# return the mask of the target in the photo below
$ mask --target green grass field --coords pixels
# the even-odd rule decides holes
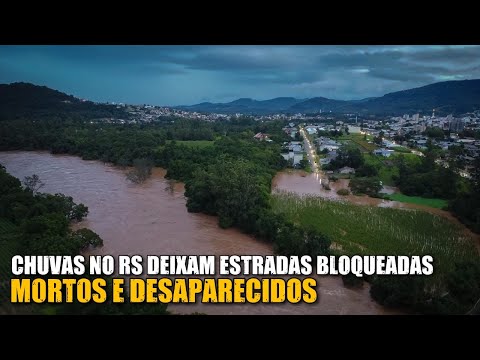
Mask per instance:
[[[358,148],[364,152],[370,152],[377,148],[378,147],[374,144],[369,144],[368,141],[369,140],[368,136],[366,141],[363,134],[350,134],[348,135],[344,135],[338,138],[340,140],[350,140],[350,142],[355,144]]]
[[[392,200],[407,203],[411,203],[441,209],[447,206],[448,203],[447,200],[426,198],[414,196],[409,196],[399,193],[388,195],[388,198]]]
[[[478,253],[471,239],[464,233],[462,229],[445,218],[422,211],[397,209],[355,205],[342,202],[332,201],[313,196],[302,197],[289,193],[281,193],[272,196],[272,206],[276,212],[285,214],[287,218],[297,223],[314,227],[330,237],[335,244],[335,252],[350,255],[432,255],[434,259],[434,272],[440,274],[453,268],[455,261],[463,259],[470,259],[479,260]]]
[[[195,141],[189,140],[184,141],[176,140],[176,143],[180,145],[183,145],[191,147],[197,147],[202,148],[210,146],[213,146],[214,142],[214,141],[203,140],[199,140]],[[171,140],[167,140],[167,143],[171,142]]]
[[[392,156],[393,158],[401,156],[408,162],[420,163],[422,160],[423,159],[419,156],[415,154],[411,153],[393,153]]]
[[[402,146],[399,146],[391,148],[396,152],[401,153],[412,153],[410,152],[412,151],[407,148]]]

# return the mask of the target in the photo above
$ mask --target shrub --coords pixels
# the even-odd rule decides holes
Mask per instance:
[[[337,192],[337,194],[342,196],[346,196],[350,194],[350,191],[347,189],[341,188],[343,189],[339,189]]]

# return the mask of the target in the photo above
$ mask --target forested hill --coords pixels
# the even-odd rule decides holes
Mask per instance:
[[[480,110],[480,80],[463,80],[459,81],[448,81],[436,83],[412,89],[390,93],[378,98],[372,99],[356,106],[360,109],[365,109],[373,113],[383,112],[388,113],[396,113],[400,114],[404,113],[429,112],[435,108],[436,112],[446,114],[452,113],[457,114]]]
[[[50,88],[43,86],[39,86],[28,83],[19,82],[10,84],[0,84],[0,121],[17,119],[40,120],[45,117],[74,120],[83,119],[107,118],[111,117],[122,118],[126,118],[127,114],[124,110],[112,105],[96,104],[90,101],[85,101]]]

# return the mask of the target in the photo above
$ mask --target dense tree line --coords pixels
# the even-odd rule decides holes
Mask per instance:
[[[439,198],[449,200],[448,208],[458,219],[475,232],[480,233],[480,158],[476,158],[474,163],[470,170],[471,178],[462,178],[459,174],[459,170],[463,169],[464,165],[461,161],[455,160],[451,160],[445,166],[445,159],[442,164],[437,163],[441,155],[441,151],[429,145],[420,161],[409,161],[404,157],[395,158],[393,161],[398,168],[398,176],[393,176],[394,181],[402,193],[412,196],[419,196],[429,198]],[[454,156],[459,154],[463,151],[459,146],[450,150]]]
[[[48,120],[39,122],[24,120],[14,120],[16,121],[0,122],[0,150],[48,150],[54,153],[67,153],[80,156],[84,159],[99,160],[125,166],[132,165],[134,159],[145,158],[154,158],[155,149],[166,144],[167,140],[213,140],[215,132],[214,126],[209,124],[187,120],[178,121],[174,123],[142,125],[138,124],[124,125],[119,125],[104,123],[100,124],[87,122],[81,122]]]
[[[457,195],[459,186],[459,175],[455,173],[451,167],[448,168],[434,164],[435,158],[431,153],[427,153],[418,164],[414,163],[407,163],[402,157],[398,162],[399,175],[393,179],[403,194],[414,196],[421,196],[431,198],[453,199]]]

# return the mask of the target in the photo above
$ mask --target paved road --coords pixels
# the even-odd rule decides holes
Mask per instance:
[[[320,170],[319,169],[318,165],[315,160],[316,151],[314,146],[311,144],[306,135],[304,128],[302,128],[304,127],[300,128],[300,132],[303,137],[304,141],[304,146],[313,172],[316,173]]]

